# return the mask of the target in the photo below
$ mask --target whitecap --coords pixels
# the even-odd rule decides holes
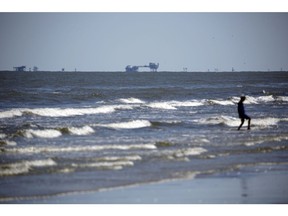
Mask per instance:
[[[194,148],[189,148],[174,150],[169,150],[163,151],[159,153],[159,156],[164,157],[170,160],[180,160],[189,161],[189,158],[187,157],[192,156],[199,155],[203,153],[207,152],[207,150],[201,147],[192,147]]]
[[[279,135],[281,136],[273,137],[261,137],[260,140],[256,140],[248,141],[245,142],[244,145],[249,146],[251,146],[267,142],[280,142],[284,140],[288,140],[288,136],[286,135]]]
[[[234,103],[232,101],[228,100],[208,100],[208,102],[213,104],[220,105],[224,105],[222,106],[229,105],[234,105]]]
[[[144,104],[145,102],[137,98],[130,97],[132,98],[125,98],[119,99],[120,102],[130,104]]]
[[[40,167],[55,166],[58,164],[53,160],[49,158],[49,159],[40,160],[26,161],[19,162],[8,164],[1,164],[0,167],[0,176],[18,175],[19,174],[28,173],[32,167]]]
[[[6,144],[8,146],[15,146],[18,144],[14,141],[12,141],[5,139],[1,140],[0,139],[0,144]]]
[[[229,116],[225,116],[221,115],[222,116],[211,117],[199,119],[194,121],[200,124],[206,124],[211,125],[224,124],[230,127],[235,127],[240,125],[240,121],[241,122],[239,118],[237,118]],[[256,126],[260,127],[264,127],[276,125],[281,121],[285,121],[285,118],[282,119],[280,118],[266,117],[268,118],[252,118],[251,121],[251,127]],[[248,123],[247,124],[248,121],[246,119],[243,126],[247,125]]]
[[[0,133],[0,139],[3,139],[7,137],[7,135],[2,133]]]
[[[49,117],[65,117],[81,115],[97,114],[101,114],[110,113],[115,111],[115,108],[112,106],[101,106],[103,107],[91,108],[64,108],[66,109],[58,108],[46,108],[34,109],[28,110],[32,113],[40,116]]]
[[[201,99],[201,101],[194,100],[196,101],[172,101],[168,103],[171,105],[177,107],[190,107],[203,106],[204,104],[204,103]]]
[[[62,134],[61,132],[57,130],[51,129],[37,130],[29,129],[24,132],[24,136],[27,138],[39,137],[40,138],[55,138],[61,136]]]
[[[27,161],[23,162],[29,166],[35,167],[39,167],[54,166],[58,164],[53,160],[49,158],[50,159],[41,160]]]
[[[110,128],[117,129],[136,129],[146,127],[150,127],[152,125],[150,121],[146,120],[134,120],[132,121],[126,122],[114,123],[108,124],[104,124],[98,125],[98,126]]]
[[[200,124],[206,124],[211,125],[224,124],[230,126],[239,126],[239,119],[232,117],[228,116],[222,116],[224,115],[214,117],[202,118],[194,121]]]
[[[136,144],[134,145],[104,145],[84,146],[77,146],[63,147],[59,147],[53,146],[55,147],[42,147],[34,146],[29,147],[9,148],[5,149],[5,153],[10,153],[31,154],[45,153],[66,152],[84,152],[95,151],[116,150],[120,150],[124,151],[135,150],[153,150],[158,148],[153,144]]]
[[[116,161],[114,162],[98,162],[88,163],[76,164],[72,164],[73,167],[88,168],[108,169],[118,170],[123,168],[125,166],[133,166],[134,164],[134,162],[130,161]]]
[[[151,103],[147,105],[149,107],[159,109],[172,110],[176,110],[177,108],[172,105],[171,106],[171,102],[153,102],[155,103]]]
[[[114,156],[110,156],[99,158],[97,158],[95,162],[84,163],[76,164],[72,164],[73,167],[90,168],[105,169],[109,169],[118,170],[123,168],[124,167],[128,166],[132,166],[134,165],[134,161],[141,160],[143,159],[138,155],[129,155],[127,156],[118,156],[120,157]]]
[[[137,155],[130,155],[126,156],[110,156],[98,158],[97,157],[96,161],[120,161],[118,160],[123,161],[131,161],[142,160],[141,156]]]
[[[23,112],[23,109],[10,109],[12,110],[4,111],[0,112],[0,118],[10,118],[14,117],[18,116],[16,117],[22,116]]]
[[[281,119],[277,118],[270,117],[266,118],[263,118],[253,119],[252,118],[251,123],[253,123],[253,125],[262,126],[266,126],[277,125],[280,120],[281,122]]]
[[[68,129],[69,133],[76,135],[87,135],[91,134],[95,132],[94,129],[89,126],[86,126],[82,127],[69,127]]]
[[[114,112],[116,108],[121,109],[131,109],[131,107],[119,106],[100,106],[102,107],[92,108],[46,108],[26,109],[22,108],[18,109],[13,109],[6,111],[4,111],[0,112],[0,118],[9,118],[22,116],[24,114],[32,114],[45,117],[65,117],[94,114],[103,114],[110,113]]]
[[[284,102],[288,102],[288,96],[277,96],[276,99],[276,101]]]
[[[273,96],[271,95],[267,96],[261,96],[255,99],[259,102],[274,102],[275,100]]]

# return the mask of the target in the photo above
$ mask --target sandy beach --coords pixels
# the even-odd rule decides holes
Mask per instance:
[[[280,172],[274,171],[263,173],[249,173],[230,176],[227,174],[219,176],[201,176],[193,179],[177,180],[124,187],[95,192],[85,192],[42,198],[38,198],[23,200],[13,201],[13,203],[52,204],[138,204],[279,204],[288,203],[288,177],[287,172]]]

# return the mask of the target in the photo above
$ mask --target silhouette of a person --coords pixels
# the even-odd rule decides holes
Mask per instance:
[[[240,101],[238,103],[238,110],[239,118],[241,119],[241,123],[239,127],[238,128],[239,131],[240,129],[241,128],[243,124],[245,119],[249,120],[248,121],[248,125],[247,129],[250,130],[250,125],[251,119],[247,114],[246,116],[244,106],[243,102],[244,102],[246,98],[245,96],[241,96],[240,99]]]

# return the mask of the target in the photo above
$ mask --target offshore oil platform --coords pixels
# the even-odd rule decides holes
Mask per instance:
[[[125,72],[138,72],[139,68],[143,67],[141,68],[143,68],[147,67],[150,68],[151,73],[152,72],[157,72],[158,66],[159,68],[159,63],[155,64],[157,63],[149,63],[149,65],[137,66],[132,66],[130,65],[126,66],[125,70],[127,71]]]
[[[26,66],[20,66],[18,67],[13,67],[14,71],[19,71],[17,72],[21,71],[22,72],[26,70]]]

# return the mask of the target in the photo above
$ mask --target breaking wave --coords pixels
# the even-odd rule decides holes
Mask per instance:
[[[94,108],[37,108],[33,109],[25,108],[13,109],[4,111],[0,111],[0,118],[8,118],[19,117],[23,115],[36,115],[46,117],[65,117],[86,115],[99,114],[108,114],[116,111],[117,110],[127,110],[132,109],[136,107],[148,107],[156,109],[173,110],[177,110],[177,107],[193,107],[215,105],[229,106],[237,104],[240,98],[235,96],[228,99],[203,99],[199,100],[177,101],[174,100],[170,101],[158,101],[147,103],[137,98],[127,98],[117,99],[122,103],[126,104],[106,105]],[[288,96],[277,96],[269,95],[267,96],[262,96],[256,97],[250,96],[246,96],[245,104],[255,104],[276,102],[279,103],[284,102],[288,102]]]
[[[196,122],[200,124],[214,125],[223,124],[230,127],[234,127],[239,126],[240,122],[239,118],[237,118],[229,116],[219,116],[215,117],[203,118],[198,120],[194,120],[194,122]],[[252,119],[251,122],[251,126],[255,126],[264,127],[276,125],[281,121],[287,121],[288,119],[286,118],[278,118],[268,117],[266,118],[260,118]],[[245,121],[244,125],[247,124],[247,121]]]
[[[27,173],[34,167],[43,167],[52,166],[56,166],[57,164],[54,160],[50,159],[46,159],[44,160],[25,161],[15,163],[5,164],[1,164],[0,167],[0,176],[18,175],[19,174]]]
[[[24,132],[24,136],[27,138],[39,137],[40,138],[55,138],[60,136],[63,134],[59,131],[54,129],[50,129],[38,130],[29,129]]]
[[[0,139],[3,139],[7,137],[7,135],[5,134],[0,133]]]
[[[147,120],[134,120],[132,121],[115,123],[105,124],[97,124],[89,125],[91,126],[86,125],[82,127],[60,127],[56,128],[40,129],[30,129],[20,130],[18,131],[13,135],[22,136],[30,139],[35,138],[43,138],[50,139],[59,137],[63,135],[63,134],[67,134],[80,136],[89,135],[95,133],[95,130],[90,126],[103,127],[115,129],[136,129],[153,126],[151,122]],[[6,140],[7,135],[3,134],[0,134],[0,144],[15,145],[17,144],[13,141],[10,141]]]
[[[94,108],[47,108],[27,109],[24,108],[20,109],[13,109],[6,111],[4,111],[0,112],[0,118],[8,118],[17,117],[21,116],[25,114],[29,114],[41,116],[46,117],[62,117],[79,116],[83,115],[100,114],[112,113],[113,112],[117,109],[132,109],[132,107],[130,106],[118,105],[113,105],[109,106],[105,106]]]
[[[176,110],[177,108],[172,105],[171,102],[154,102],[156,103],[151,103],[147,105],[148,107],[153,108],[159,109],[172,110]]]
[[[54,153],[63,152],[61,153],[68,152],[76,152],[95,151],[116,150],[121,150],[125,151],[132,150],[150,150],[157,149],[156,145],[154,144],[136,144],[134,145],[105,145],[85,146],[81,146],[61,147],[55,147],[57,146],[51,147],[35,147],[37,146],[25,147],[13,148],[1,149],[6,153],[13,153],[28,154],[35,153],[33,154],[42,153]]]
[[[134,98],[130,97],[132,98],[127,98],[119,99],[120,102],[130,104],[144,104],[145,102],[139,99],[135,98]]]
[[[125,167],[134,165],[134,161],[138,161],[143,159],[138,155],[132,155],[130,156],[126,156],[122,157],[112,156],[108,157],[98,158],[94,162],[78,163],[79,164],[74,163],[73,162],[72,167],[79,168],[87,168],[106,169],[119,170],[124,168]]]
[[[266,142],[280,142],[284,140],[288,140],[288,135],[284,135],[286,134],[282,135],[278,135],[276,138],[275,136],[269,137],[260,137],[262,138],[255,140],[247,141],[243,144],[246,146],[251,146],[259,144]]]
[[[258,104],[262,103],[277,102],[288,102],[288,97],[286,96],[278,96],[269,95],[265,96],[258,96],[260,97],[246,96],[245,104]],[[239,99],[239,97],[232,97],[231,100],[234,104],[238,103]]]
[[[187,148],[174,150],[166,150],[158,153],[157,152],[158,156],[163,157],[166,159],[171,160],[176,160],[189,161],[189,158],[187,157],[192,156],[199,155],[203,153],[207,152],[207,150],[201,147],[195,147],[191,148]]]
[[[117,123],[105,124],[100,124],[95,126],[98,126],[110,128],[117,129],[136,129],[140,128],[149,127],[152,125],[150,121],[146,120],[132,120],[134,121],[124,122]]]
[[[82,127],[75,127],[61,128],[60,131],[69,133],[75,135],[87,135],[91,134],[95,132],[94,129],[89,126],[84,126]]]

